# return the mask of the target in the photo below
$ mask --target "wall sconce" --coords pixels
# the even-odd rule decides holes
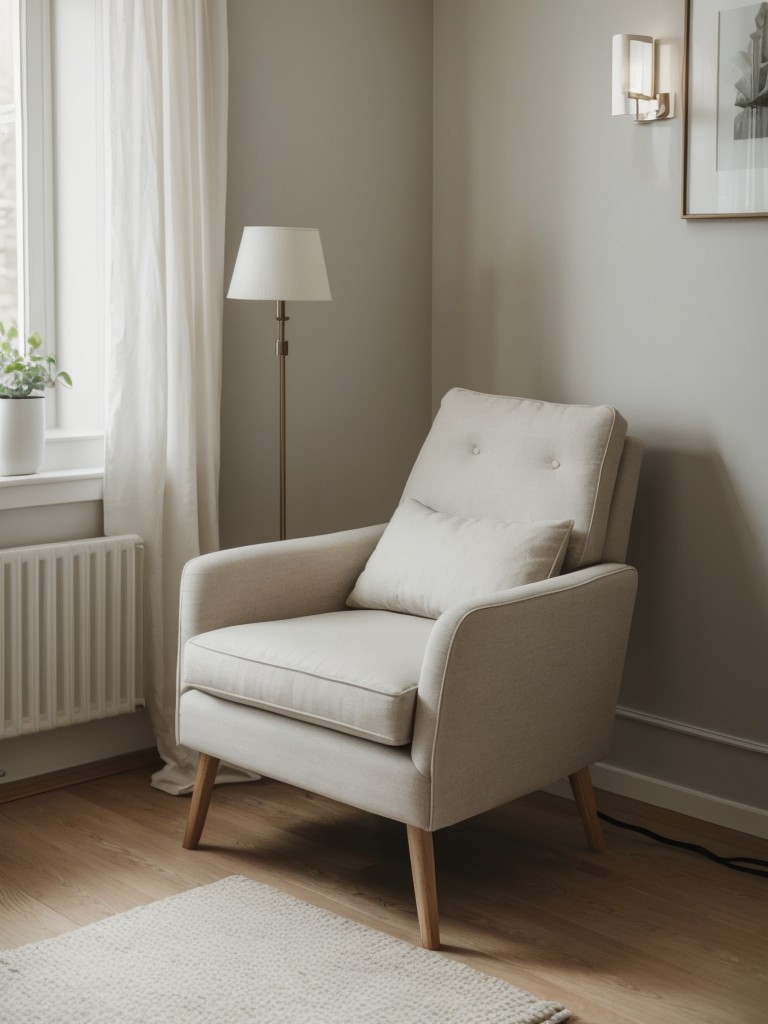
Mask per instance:
[[[634,123],[643,124],[674,117],[674,94],[657,92],[655,50],[654,37],[635,35],[622,34],[613,36],[612,81],[612,115],[634,114]]]

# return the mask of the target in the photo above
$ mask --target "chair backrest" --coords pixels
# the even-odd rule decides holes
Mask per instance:
[[[402,498],[411,497],[441,512],[476,518],[492,518],[510,521],[574,519],[574,527],[563,568],[567,571],[604,561],[624,558],[639,468],[641,446],[631,438],[625,447],[627,424],[616,410],[606,406],[593,407],[565,405],[452,389],[445,397],[407,482]]]

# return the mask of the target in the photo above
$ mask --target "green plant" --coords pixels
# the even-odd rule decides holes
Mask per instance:
[[[28,337],[24,351],[17,347],[18,331],[14,325],[7,329],[0,321],[0,398],[27,398],[35,392],[43,392],[45,388],[54,388],[58,383],[71,388],[72,382],[70,375],[63,371],[57,371],[55,358],[51,355],[44,356],[39,351],[43,345],[39,335],[34,333]]]

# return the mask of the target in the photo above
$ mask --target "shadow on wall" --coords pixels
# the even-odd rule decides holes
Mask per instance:
[[[621,700],[622,705],[710,729],[760,741],[766,741],[768,649],[768,570],[723,461],[716,452],[689,452],[646,449],[627,560],[638,568],[640,584]]]
[[[553,385],[557,378],[557,368],[562,359],[556,340],[564,336],[557,320],[559,309],[542,288],[542,278],[530,256],[535,245],[531,242],[524,258],[513,252],[504,252],[497,267],[486,266],[464,276],[463,291],[446,292],[442,299],[435,332],[438,339],[434,363],[435,405],[449,388],[457,386],[492,394],[502,394],[548,401],[566,401]]]

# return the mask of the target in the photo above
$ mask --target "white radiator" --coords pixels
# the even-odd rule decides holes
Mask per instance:
[[[141,611],[143,543],[139,536],[131,535],[0,550],[0,709],[2,717],[1,739],[131,712],[141,705]]]

